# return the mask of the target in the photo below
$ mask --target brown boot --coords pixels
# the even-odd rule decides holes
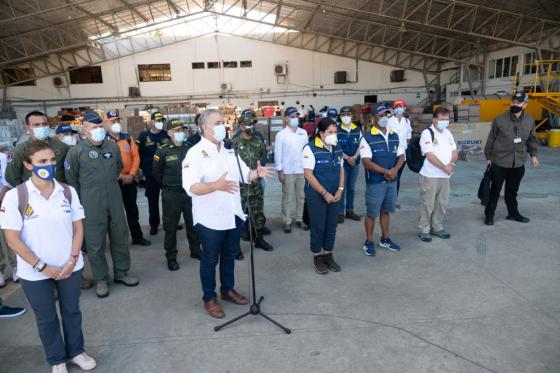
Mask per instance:
[[[212,317],[220,319],[225,317],[225,314],[222,308],[215,298],[205,303],[204,306],[208,314]]]
[[[238,305],[244,305],[248,303],[250,301],[246,297],[238,293],[233,289],[226,293],[222,293],[222,300],[231,302]]]

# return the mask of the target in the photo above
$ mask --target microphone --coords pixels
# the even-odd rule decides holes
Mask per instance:
[[[226,149],[230,150],[234,148],[233,142],[229,139],[224,139],[223,144],[225,149]]]

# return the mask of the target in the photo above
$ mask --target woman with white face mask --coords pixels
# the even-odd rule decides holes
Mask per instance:
[[[322,118],[317,127],[317,133],[303,149],[303,165],[306,182],[305,187],[305,197],[309,212],[310,224],[310,248],[314,257],[314,267],[318,274],[325,274],[329,271],[338,272],[342,269],[335,260],[332,253],[334,246],[338,221],[338,204],[341,198],[344,188],[343,150],[338,144],[336,123],[330,118]]]

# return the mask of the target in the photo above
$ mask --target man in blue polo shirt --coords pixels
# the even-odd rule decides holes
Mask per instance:
[[[375,256],[374,235],[375,219],[380,217],[381,235],[380,246],[395,252],[400,251],[400,247],[389,238],[390,213],[394,213],[396,205],[398,171],[404,162],[404,150],[396,133],[387,130],[388,118],[387,113],[389,109],[382,103],[377,103],[372,110],[373,116],[372,121],[373,127],[362,138],[360,145],[360,155],[365,169],[366,183],[366,197],[367,215],[365,221],[366,240],[363,247],[365,254],[369,256]]]
[[[355,186],[359,171],[360,142],[362,137],[361,131],[359,126],[352,122],[352,108],[349,106],[343,106],[340,111],[340,118],[341,122],[337,127],[337,133],[338,143],[343,150],[345,181],[345,188],[339,204],[339,211],[338,224],[344,223],[345,217],[352,220],[358,221],[362,218],[353,211],[354,204]]]

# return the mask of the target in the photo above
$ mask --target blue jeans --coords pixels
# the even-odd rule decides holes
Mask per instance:
[[[240,246],[240,233],[243,222],[239,217],[236,217],[236,228],[227,230],[214,230],[198,224],[194,227],[198,232],[202,245],[202,255],[200,265],[200,276],[203,293],[203,301],[207,302],[218,297],[215,291],[216,285],[216,265],[220,263],[220,273],[221,293],[227,293],[234,288],[235,256],[238,254]]]
[[[323,196],[315,191],[306,190],[306,202],[309,210],[310,230],[310,248],[313,253],[319,253],[323,249],[326,251],[332,251],[334,248],[338,218],[338,204],[340,202],[329,204],[324,200]]]
[[[82,315],[79,307],[80,289],[80,283],[83,269],[73,273],[69,278],[59,281],[48,279],[37,281],[19,279],[26,296],[34,311],[39,334],[49,365],[57,365],[71,359],[84,352],[84,340],[82,330]],[[56,286],[59,296],[59,302],[64,340],[61,332],[53,290]]]
[[[345,212],[353,212],[354,208],[355,185],[358,177],[360,168],[357,160],[356,166],[350,166],[345,160],[344,164],[345,184],[343,193],[339,202],[339,215],[344,215]]]

